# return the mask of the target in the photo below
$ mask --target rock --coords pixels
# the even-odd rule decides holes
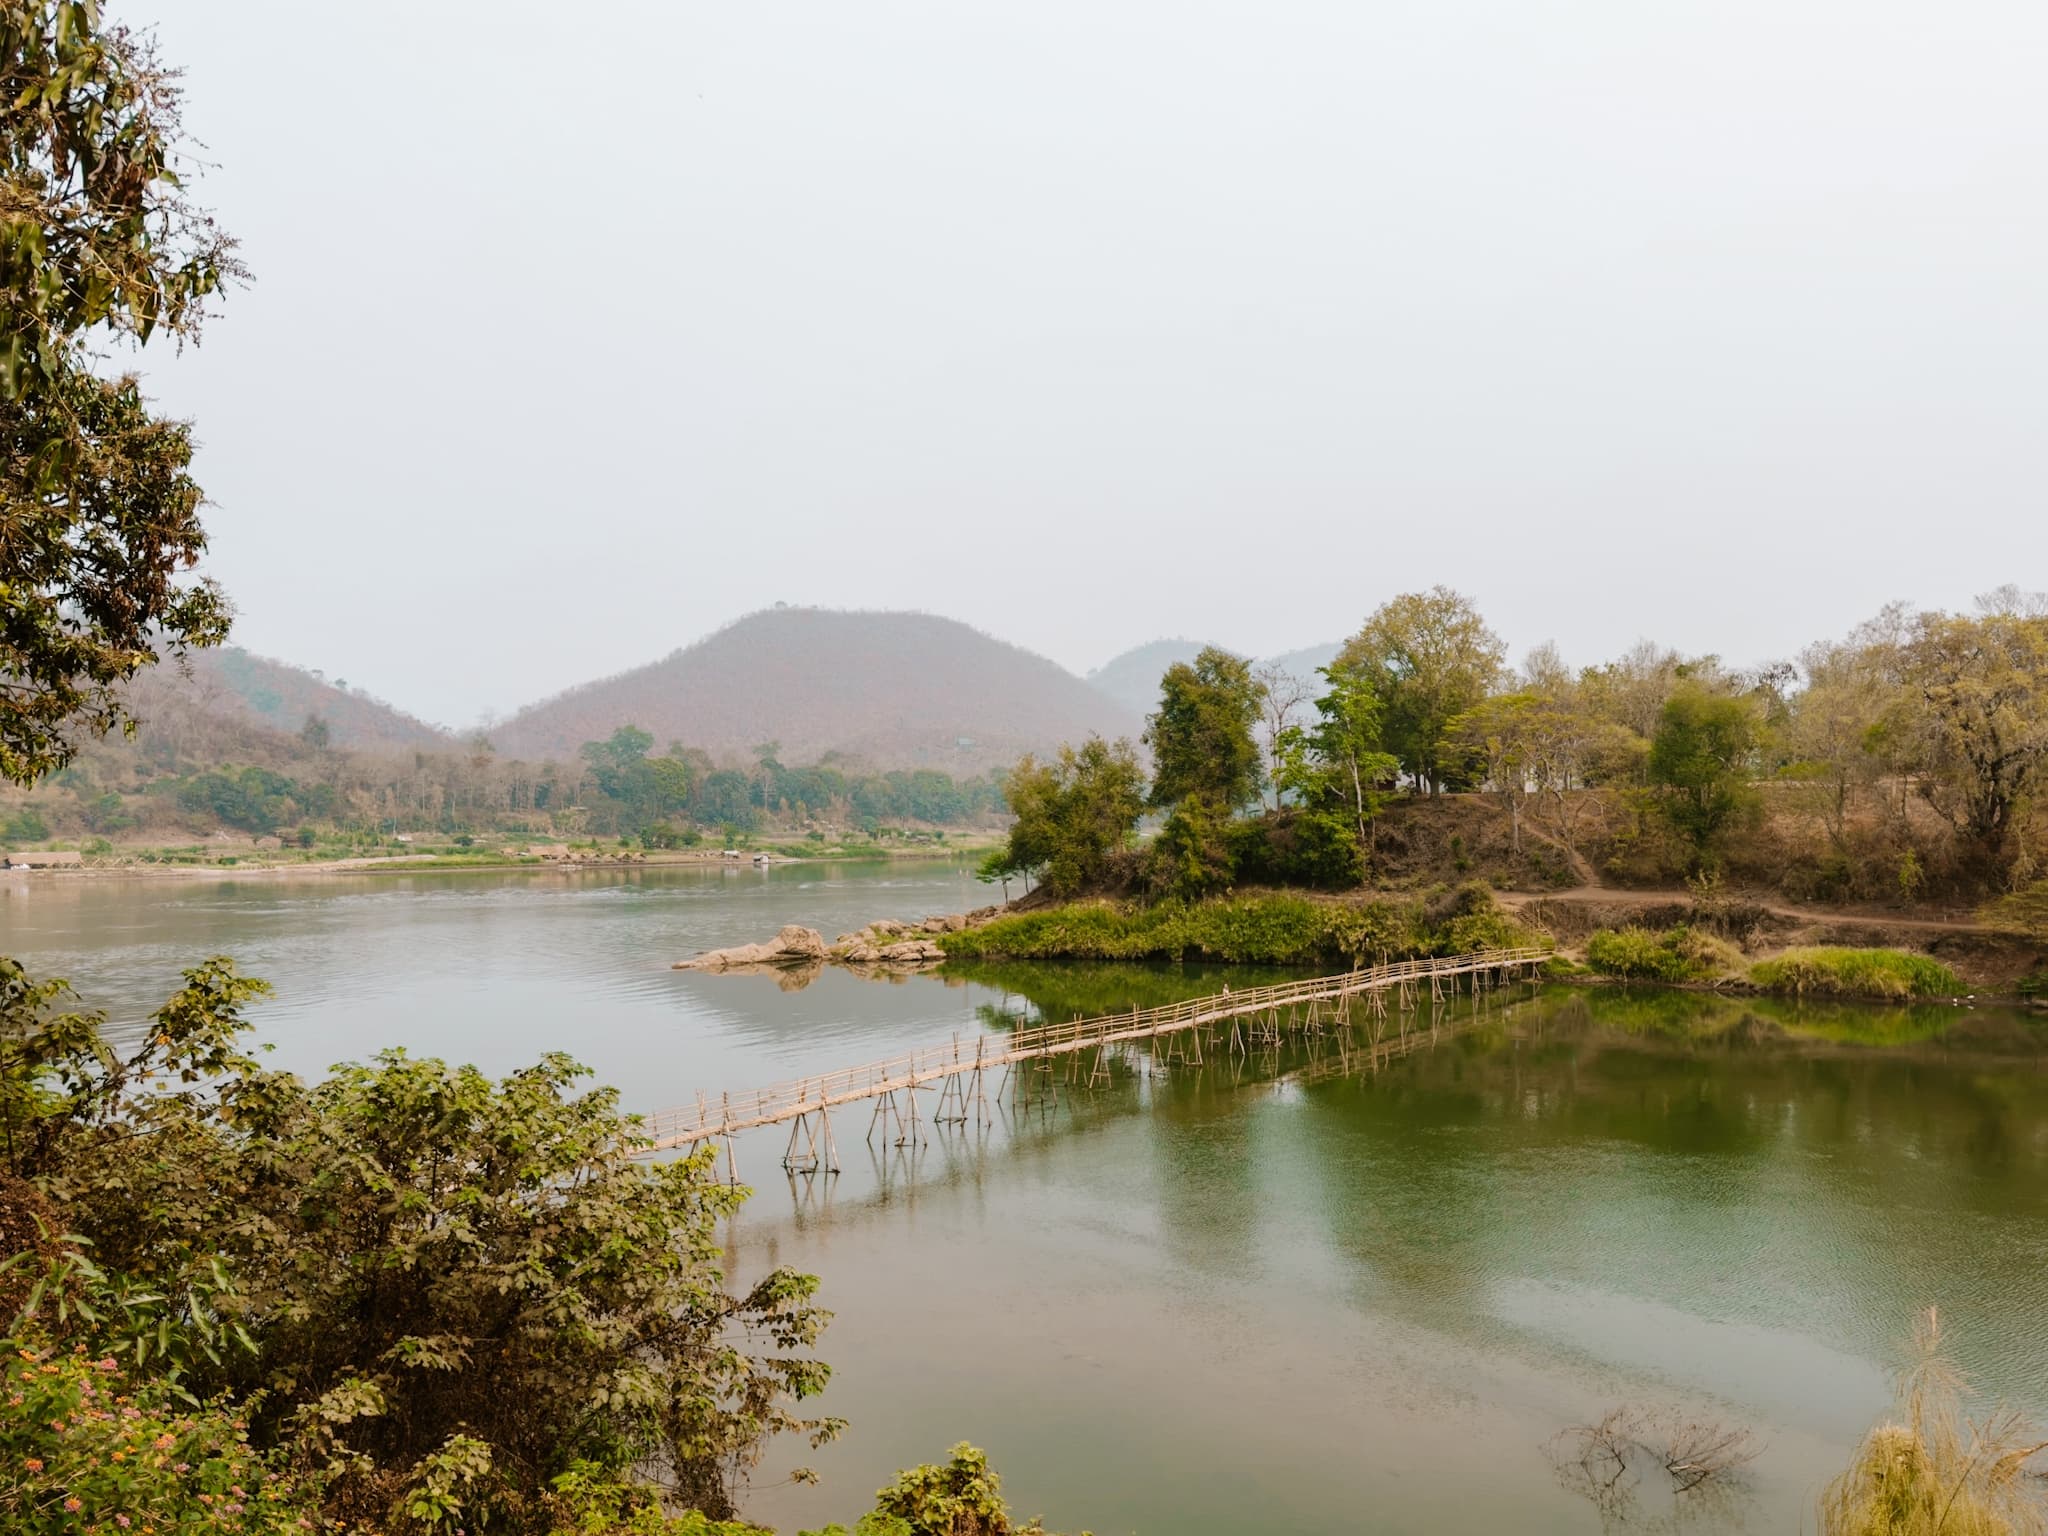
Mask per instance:
[[[970,928],[980,926],[997,918],[1003,909],[999,906],[991,905],[973,910],[965,915],[965,926]]]
[[[929,934],[939,934],[962,931],[967,925],[966,916],[959,914],[927,916],[919,926],[919,931]]]
[[[794,960],[821,960],[826,957],[828,950],[822,936],[817,930],[793,924],[784,927],[779,931],[774,942],[778,951]]]
[[[847,964],[872,964],[880,959],[881,951],[874,943],[862,940],[838,950],[834,957]]]
[[[869,924],[870,930],[876,934],[890,936],[899,936],[910,932],[909,925],[892,919],[881,919]]]
[[[758,943],[715,950],[673,965],[674,969],[724,971],[744,967],[787,967],[815,965],[828,958],[829,953],[821,935],[815,930],[797,925],[789,925],[781,929],[772,943]]]
[[[942,961],[945,957],[945,952],[941,947],[927,939],[907,939],[882,947],[879,952],[879,957],[882,961],[894,964],[924,964]]]

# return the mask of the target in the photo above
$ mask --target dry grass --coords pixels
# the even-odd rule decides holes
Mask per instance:
[[[1851,1466],[1822,1494],[1819,1526],[1824,1536],[2042,1536],[2048,1532],[2048,1488],[2027,1463],[2048,1445],[2037,1428],[2016,1412],[1999,1407],[1980,1421],[1964,1413],[1966,1382],[1942,1351],[1938,1314],[1931,1308],[1915,1324],[1916,1363],[1901,1377],[1895,1416],[1867,1435]]]

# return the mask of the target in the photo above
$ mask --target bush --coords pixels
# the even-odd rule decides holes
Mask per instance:
[[[1498,908],[1483,889],[1469,889],[1433,903],[1323,900],[1287,893],[1230,896],[1195,902],[1171,900],[1145,905],[1090,901],[1010,916],[937,940],[951,955],[1116,960],[1205,958],[1230,962],[1299,965],[1336,960],[1379,961],[1539,943]]]
[[[558,1053],[503,1080],[391,1051],[310,1087],[240,1052],[241,1007],[263,990],[220,959],[195,968],[127,1060],[106,1049],[94,1015],[58,1011],[67,993],[0,958],[0,1169],[35,1186],[66,1230],[92,1245],[59,1261],[97,1286],[92,1318],[69,1306],[71,1283],[47,1286],[27,1311],[59,1343],[98,1348],[111,1328],[123,1354],[189,1391],[246,1402],[252,1439],[320,1476],[327,1512],[380,1531],[544,1529],[550,1481],[580,1459],[624,1482],[658,1468],[678,1504],[727,1518],[733,1482],[778,1430],[829,1438],[837,1422],[797,1419],[788,1405],[823,1388],[828,1368],[807,1353],[827,1318],[812,1303],[816,1279],[778,1268],[741,1296],[725,1291],[714,1230],[745,1196],[716,1179],[711,1152],[649,1166],[635,1157],[645,1144],[608,1090],[573,1091],[582,1069]]]
[[[1733,957],[1731,950],[1711,936],[1684,924],[1661,933],[1636,926],[1597,931],[1588,939],[1587,954],[1590,966],[1597,973],[1627,980],[1642,980],[1670,984],[1706,979],[1725,969]]]
[[[178,1400],[162,1382],[135,1382],[113,1358],[57,1348],[48,1339],[31,1336],[0,1340],[7,1357],[4,1377],[5,1409],[0,1412],[0,1525],[12,1536],[71,1536],[80,1531],[178,1532],[182,1535],[297,1536],[315,1506],[308,1487],[290,1479],[248,1444],[245,1425],[222,1406],[195,1407]]]
[[[1966,989],[1951,969],[1927,956],[1889,949],[1804,948],[1791,950],[1776,958],[1751,966],[1749,979],[1762,990],[1793,995],[1900,999],[1956,996]]]

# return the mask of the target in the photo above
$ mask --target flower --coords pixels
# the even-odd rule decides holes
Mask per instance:
[[[131,1523],[129,1517],[124,1514],[117,1514],[115,1518],[117,1525],[124,1529],[128,1529]]]
[[[175,1438],[169,1432],[158,1436],[153,1443],[155,1449],[168,1450],[175,1444]]]
[[[63,1506],[66,1511],[74,1513],[78,1512],[82,1506],[81,1501],[74,1496],[65,1498]]]
[[[42,1471],[44,1466],[43,1460],[32,1457],[26,1460],[25,1464],[28,1471],[34,1473]]]

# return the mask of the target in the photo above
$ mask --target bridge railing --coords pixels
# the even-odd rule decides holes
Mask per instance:
[[[793,1079],[737,1094],[700,1095],[696,1103],[665,1109],[646,1117],[645,1127],[658,1146],[674,1146],[761,1125],[955,1075],[1157,1034],[1164,1035],[1214,1022],[1321,1002],[1339,1002],[1364,993],[1491,970],[1520,968],[1548,958],[1548,949],[1525,946],[1398,962],[1234,992],[1228,991],[1160,1006],[1020,1029],[1006,1036],[977,1035],[919,1048],[893,1057]]]

